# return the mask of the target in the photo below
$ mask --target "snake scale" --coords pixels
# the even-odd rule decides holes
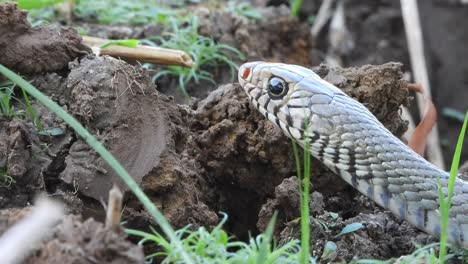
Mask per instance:
[[[239,69],[238,79],[254,107],[288,136],[298,142],[303,148],[306,144],[306,140],[310,141],[310,153],[352,186],[381,206],[420,229],[439,238],[441,227],[437,182],[438,178],[443,191],[446,195],[449,174],[433,165],[417,154],[386,129],[367,108],[347,95],[335,86],[325,81],[312,71],[300,66],[280,63],[250,62],[242,65]],[[448,241],[456,246],[468,248],[468,182],[457,178],[454,189],[448,227]]]

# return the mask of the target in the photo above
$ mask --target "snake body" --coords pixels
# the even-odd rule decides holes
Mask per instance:
[[[381,206],[420,229],[437,237],[440,237],[441,227],[437,181],[441,184],[443,193],[447,195],[448,173],[431,164],[408,147],[383,126],[369,110],[333,85],[325,81],[312,71],[301,66],[277,63],[257,62],[244,63],[240,68],[238,76],[239,82],[247,94],[254,107],[288,136],[298,142],[302,147],[306,146],[306,140],[310,141],[310,153],[352,186]],[[457,178],[454,189],[448,227],[448,241],[456,246],[468,248],[468,182]]]

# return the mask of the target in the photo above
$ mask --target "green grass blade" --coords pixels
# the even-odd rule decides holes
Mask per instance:
[[[180,75],[179,78],[178,77],[180,91],[181,91],[185,98],[190,98],[190,97],[187,91],[186,90],[186,86],[185,84],[190,80],[185,79],[183,75]]]
[[[31,104],[28,96],[25,90],[23,89],[21,89],[28,111],[30,114],[34,124],[37,128],[38,130],[42,132],[44,129],[42,124],[36,114]]]
[[[152,77],[152,81],[154,82],[160,78],[161,77],[165,75],[171,75],[174,73],[168,70],[164,70],[162,71],[161,71],[156,74]]]
[[[13,111],[11,104],[11,100],[14,99],[13,94],[13,92],[15,85],[14,83],[2,83],[4,84],[0,84],[0,86],[6,85],[4,86],[6,87],[0,87],[0,106],[1,110],[0,111],[0,115],[6,116],[7,118],[11,118],[15,116],[16,115],[15,111]]]
[[[297,144],[293,139],[292,141],[293,151],[295,159],[296,167],[296,172],[298,180],[298,186],[299,192],[301,195],[302,191],[302,174],[300,158],[297,146]]]
[[[440,201],[442,211],[441,216],[441,234],[440,241],[439,262],[444,263],[446,253],[447,241],[447,230],[449,219],[449,214],[453,192],[454,187],[456,178],[458,171],[460,159],[463,143],[464,138],[468,121],[468,111],[465,115],[464,122],[458,139],[455,151],[453,158],[450,172],[450,176],[447,188],[447,199]],[[444,203],[444,206],[441,204]]]
[[[153,203],[140,188],[133,178],[128,173],[126,170],[104,146],[77,121],[74,117],[69,114],[53,101],[43,94],[28,82],[7,68],[0,64],[0,72],[6,77],[14,82],[41,103],[63,120],[105,160],[113,169],[140,201],[146,209],[155,219],[165,234],[173,241],[180,252],[185,263],[193,263],[189,256],[184,250],[180,241],[176,236],[174,231],[162,214]]]
[[[455,186],[455,181],[458,171],[463,143],[467,125],[468,121],[468,111],[465,116],[465,118],[457,143],[456,148],[453,159],[450,172],[450,179],[448,185],[448,191],[447,204],[450,205],[453,194],[454,184]]]
[[[276,221],[277,216],[277,212],[275,211],[262,237],[260,248],[256,263],[266,263],[266,261],[270,252],[271,246],[271,242]]]
[[[456,110],[448,107],[443,109],[441,115],[445,117],[450,118],[457,121],[462,122],[460,123],[464,122],[465,115],[463,113]]]
[[[233,47],[223,44],[217,44],[211,37],[201,36],[198,32],[199,19],[195,16],[190,16],[183,18],[170,18],[168,24],[171,32],[163,32],[159,37],[149,37],[150,40],[143,40],[142,43],[153,46],[156,45],[155,40],[162,47],[173,49],[181,50],[187,53],[192,58],[194,65],[188,70],[182,70],[169,65],[167,68],[170,73],[164,72],[159,75],[171,75],[179,78],[179,85],[178,87],[186,98],[190,98],[185,87],[193,80],[196,84],[201,80],[205,80],[214,83],[211,76],[205,75],[207,67],[218,67],[224,64],[230,68],[233,80],[235,77],[235,70],[239,67],[232,61],[232,57],[238,57],[243,61],[245,57],[240,51]]]
[[[140,42],[140,40],[134,39],[126,39],[124,40],[111,40],[100,45],[99,48],[103,49],[110,46],[114,45],[128,47],[132,48],[136,48]]]
[[[290,0],[290,7],[291,13],[290,13],[292,17],[298,17],[300,9],[301,9],[303,2],[303,0]]]
[[[310,140],[306,138],[306,142],[304,146],[304,176],[303,191],[300,193],[301,197],[301,257],[300,262],[304,264],[309,262],[310,250],[310,220],[309,205],[310,171]]]
[[[64,0],[18,0],[18,5],[20,9],[32,9],[41,8],[53,5],[64,2]]]

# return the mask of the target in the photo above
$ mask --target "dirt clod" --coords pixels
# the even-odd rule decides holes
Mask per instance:
[[[311,65],[311,60],[309,53],[312,43],[307,24],[301,23],[296,19],[290,17],[290,11],[286,6],[274,7],[269,7],[258,9],[263,19],[250,22],[232,14],[228,12],[215,12],[204,18],[206,22],[201,24],[200,33],[209,35],[221,43],[230,45],[236,47],[247,56],[247,60],[262,60],[267,59],[273,61],[281,61],[287,63],[293,63],[301,65]]]
[[[95,134],[106,147],[124,166],[133,178],[164,212],[174,226],[182,227],[190,223],[198,227],[201,223],[214,226],[218,219],[217,215],[206,206],[203,201],[204,196],[200,191],[200,177],[192,159],[180,153],[190,141],[180,140],[190,138],[186,125],[187,110],[174,104],[169,98],[157,92],[149,77],[139,68],[130,65],[122,61],[108,57],[100,57],[88,56],[73,66],[64,84],[69,91],[61,94],[68,102],[70,111],[83,122],[88,130]],[[95,207],[101,199],[105,199],[113,183],[118,183],[123,190],[127,190],[118,177],[90,147],[81,139],[77,139],[70,147],[65,160],[65,168],[60,174],[60,180],[75,187],[79,193],[95,200]],[[134,214],[124,214],[128,221],[133,221]],[[135,202],[132,198],[127,201],[132,207]],[[152,223],[153,219],[149,217],[145,220]],[[142,210],[139,204],[136,209]],[[48,91],[56,94],[60,92]]]
[[[143,263],[145,259],[141,245],[137,246],[126,240],[126,235],[122,232],[119,234],[104,228],[103,224],[95,221],[91,218],[83,222],[78,217],[68,216],[63,221],[57,228],[52,238],[46,242],[43,248],[26,262],[33,263],[89,263],[89,259],[97,263]]]
[[[407,222],[399,220],[389,212],[378,212],[381,210],[371,213],[364,213],[352,218],[346,220],[342,224],[347,225],[353,223],[363,223],[365,228],[352,233],[344,237],[336,242],[340,251],[340,255],[346,259],[356,258],[371,258],[377,254],[383,258],[389,258],[401,255],[408,254],[416,249],[415,245],[426,245],[435,242],[436,239],[418,230]],[[356,248],[360,248],[357,253]]]
[[[51,24],[32,27],[27,20],[27,12],[18,10],[16,3],[6,3],[0,5],[0,46],[0,64],[24,74],[57,71],[66,68],[69,62],[86,54],[91,52],[90,48],[81,43],[81,38],[73,28],[59,26]]]
[[[35,252],[33,251],[23,263],[91,263],[132,263],[143,263],[145,259],[142,248],[129,242],[125,233],[121,231],[117,233],[113,231],[105,229],[102,223],[97,222],[91,218],[83,222],[78,216],[68,215],[54,229],[49,236],[45,238],[42,246]],[[26,207],[22,209],[12,209],[0,210],[0,235],[10,228],[19,221],[28,216],[31,211],[31,207]]]

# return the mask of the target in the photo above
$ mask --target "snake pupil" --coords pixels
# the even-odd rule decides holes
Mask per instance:
[[[278,98],[287,93],[284,91],[286,90],[286,86],[285,82],[281,78],[275,77],[274,77],[270,79],[268,85],[268,90],[271,96]]]

